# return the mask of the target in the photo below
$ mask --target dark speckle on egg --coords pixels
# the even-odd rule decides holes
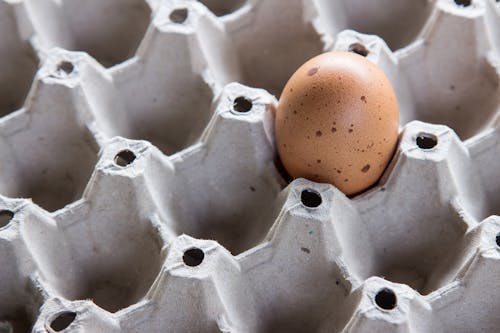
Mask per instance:
[[[317,68],[319,67],[315,67],[311,68],[308,72],[308,75],[311,76],[312,76],[317,73],[319,69]]]

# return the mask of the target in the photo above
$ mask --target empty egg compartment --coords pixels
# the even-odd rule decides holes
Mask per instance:
[[[489,28],[485,16],[486,9],[484,3],[478,2],[469,7],[457,6],[455,3],[443,0],[438,2],[436,10],[430,18],[430,22],[415,44],[397,53],[399,69],[410,88],[412,96],[412,103],[401,108],[411,114],[409,118],[434,123],[445,124],[450,127],[464,140],[478,134],[490,125],[500,105],[500,79],[497,56],[494,52],[494,42],[487,37]],[[461,36],[454,39],[450,36]]]
[[[166,154],[171,155],[197,142],[209,121],[212,114],[212,105],[216,92],[213,79],[193,28],[187,22],[177,23],[172,21],[172,12],[166,9],[157,13],[152,24],[145,37],[136,58],[125,66],[113,69],[110,73],[112,77],[117,98],[129,122],[124,126],[113,128],[113,134],[133,139],[144,139],[150,141]]]
[[[41,283],[56,296],[71,300],[81,300],[90,299],[98,306],[110,312],[116,312],[141,300],[149,289],[160,269],[163,259],[162,251],[164,239],[158,229],[158,216],[151,207],[151,203],[147,197],[147,192],[141,184],[141,176],[124,176],[122,170],[128,166],[119,166],[113,158],[109,159],[105,156],[101,161],[94,174],[90,186],[86,191],[83,200],[73,205],[71,211],[61,211],[43,223],[39,221],[26,222],[24,232],[31,254],[36,262],[41,276]],[[115,195],[111,196],[107,194],[111,189]]]
[[[384,39],[392,50],[396,50],[404,47],[412,43],[417,37],[426,23],[434,8],[435,0],[431,0],[413,1],[409,0],[394,2],[383,0],[378,0],[369,2],[357,0],[330,1],[326,0],[314,0],[318,9],[321,24],[326,32],[333,36],[337,35],[341,31],[345,29],[351,29],[366,34],[374,34],[379,36]]]
[[[285,2],[277,0],[264,1],[253,0],[248,2],[245,7],[224,21],[226,30],[230,36],[233,51],[236,56],[241,75],[237,81],[241,83],[252,87],[263,88],[278,98],[288,79],[299,66],[309,59],[323,52],[324,44],[321,33],[315,28],[314,21],[316,15],[313,3],[296,0]]]
[[[29,91],[38,66],[38,56],[32,46],[30,41],[23,30],[19,28],[23,20],[17,13],[21,4],[0,1],[0,31],[2,31],[2,37],[0,41],[0,118],[21,108]]]
[[[273,220],[275,201],[284,183],[274,164],[276,154],[271,137],[273,129],[272,108],[275,102],[274,98],[263,90],[253,89],[236,84],[229,84],[224,90],[215,104],[215,114],[203,135],[200,144],[170,157],[176,176],[171,179],[168,188],[175,189],[172,193],[162,193],[163,204],[172,220],[172,227],[177,234],[185,233],[194,237],[206,239],[215,239],[233,253],[237,254],[256,245],[264,238]]]
[[[0,191],[4,195],[11,197],[19,197],[32,198],[35,202],[49,211],[53,211],[63,207],[67,204],[79,199],[89,179],[97,157],[98,148],[93,136],[81,119],[79,101],[73,98],[74,94],[70,87],[58,83],[56,78],[46,77],[39,77],[35,82],[32,88],[28,102],[14,117],[3,118],[0,122],[1,129],[4,134],[0,140],[0,149],[3,157],[1,163],[2,167]]]
[[[60,47],[69,50],[87,52],[96,59],[104,66],[111,67],[133,57],[150,23],[151,7],[146,0],[101,0],[85,1],[65,0],[61,1],[49,0],[25,0],[24,4],[27,13],[36,31],[36,37],[42,49],[47,50],[54,47]]]

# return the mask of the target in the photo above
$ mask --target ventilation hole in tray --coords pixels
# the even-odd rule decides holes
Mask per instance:
[[[128,150],[123,150],[116,155],[114,160],[115,164],[121,167],[124,167],[132,163],[136,158],[136,156],[132,151]]]
[[[301,201],[304,206],[312,208],[318,207],[322,203],[322,199],[320,194],[316,191],[311,189],[306,189],[301,192]]]
[[[180,24],[184,22],[185,22],[188,16],[188,10],[185,8],[181,8],[183,9],[177,9],[172,11],[169,17],[172,22],[175,23]]]
[[[496,236],[496,243],[499,248],[500,246],[500,231]]]
[[[58,65],[57,70],[59,72],[66,73],[64,74],[68,75],[72,73],[74,69],[74,65],[71,62],[67,61],[63,61]]]
[[[366,57],[369,53],[368,49],[363,45],[359,43],[354,43],[349,46],[348,51],[351,52],[358,54],[362,56]]]
[[[204,258],[204,253],[201,249],[197,248],[192,248],[187,250],[186,250],[183,255],[183,260],[186,265],[191,267],[195,267],[199,265],[203,262]]]
[[[4,227],[11,221],[14,216],[14,214],[12,211],[6,210],[1,210],[0,213],[0,228]]]
[[[52,321],[50,324],[50,328],[56,332],[59,332],[64,330],[71,325],[71,324],[75,319],[77,314],[75,312],[71,312],[67,311],[60,314],[54,319]]]
[[[252,109],[253,105],[252,101],[245,97],[241,96],[237,98],[236,98],[233,103],[233,110],[239,113],[244,113],[248,112]]]
[[[376,304],[381,308],[387,310],[391,310],[395,308],[397,304],[397,299],[396,295],[391,289],[387,288],[383,288],[376,293],[375,300]]]
[[[467,7],[471,5],[472,1],[470,0],[454,0],[455,3],[460,6]]]
[[[438,141],[437,137],[435,135],[427,133],[419,133],[416,139],[416,143],[419,148],[425,150],[431,149],[435,147],[437,145]]]

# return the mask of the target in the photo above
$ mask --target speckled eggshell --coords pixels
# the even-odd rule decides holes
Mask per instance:
[[[348,195],[358,194],[376,183],[391,159],[397,142],[399,118],[397,101],[392,86],[383,72],[374,64],[362,56],[347,52],[329,52],[313,58],[300,67],[288,81],[282,93],[277,110],[275,123],[277,147],[282,163],[289,174],[295,178],[303,177],[314,181],[331,183]]]

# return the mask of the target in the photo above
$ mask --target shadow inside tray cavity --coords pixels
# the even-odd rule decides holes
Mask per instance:
[[[432,89],[432,92],[426,93],[417,93],[415,105],[415,119],[430,123],[440,124],[444,124],[453,129],[463,141],[483,131],[490,123],[497,112],[500,101],[498,85],[498,80],[496,83],[489,79],[486,73],[487,69],[483,66],[479,66],[477,73],[472,76],[468,75],[468,80],[447,84],[443,82],[441,89]]]
[[[450,272],[455,272],[464,246],[464,237],[466,230],[464,223],[454,211],[434,213],[424,212],[421,217],[412,221],[403,219],[399,222],[404,225],[390,229],[389,225],[379,229],[378,235],[373,238],[376,249],[375,261],[372,270],[363,277],[378,276],[382,277],[393,282],[406,284],[424,295],[431,293],[450,282]]]
[[[409,44],[416,39],[426,22],[434,6],[433,1],[422,1],[406,0],[390,2],[390,4],[385,0],[366,1],[364,0],[346,0],[340,1],[320,0],[316,0],[320,13],[321,19],[331,34],[335,35],[339,32],[345,29],[350,29],[367,34],[374,34],[382,37],[392,50],[396,50]]]
[[[205,81],[202,76],[192,72],[190,68],[190,63],[183,62],[159,71],[153,61],[147,63],[140,77],[131,77],[126,73],[116,79],[119,97],[123,102],[127,120],[124,126],[114,127],[112,135],[119,135],[131,139],[149,141],[161,150],[164,154],[171,155],[197,142],[205,128],[208,124],[213,113],[212,103],[214,95],[211,88]],[[171,51],[183,53],[186,49],[179,47]],[[177,55],[162,55],[163,58],[168,59]]]
[[[482,34],[480,23],[471,19],[467,19],[447,13],[441,15],[430,31],[423,36],[422,43],[412,52],[404,56],[400,54],[399,70],[402,78],[407,81],[412,100],[401,108],[401,118],[402,122],[415,119],[431,123],[444,124],[451,128],[464,140],[473,136],[485,129],[490,123],[498,109],[500,101],[500,84],[496,67],[490,58],[486,56],[489,43],[486,36]],[[454,43],[449,43],[451,35],[461,35]]]
[[[262,176],[257,176],[243,166],[237,166],[232,170],[225,170],[226,175],[222,177],[214,177],[210,179],[213,172],[210,165],[206,162],[206,167],[202,171],[192,175],[191,180],[178,179],[178,183],[174,188],[183,189],[181,196],[184,200],[179,200],[173,197],[168,204],[176,222],[175,230],[178,235],[184,233],[196,238],[216,240],[234,255],[238,254],[260,243],[268,233],[281,207],[278,195],[281,188],[277,183],[273,184],[274,180],[267,180]],[[221,165],[218,172],[222,172]]]
[[[44,279],[57,294],[69,300],[81,300],[90,299],[98,306],[110,312],[114,312],[127,307],[141,300],[150,288],[162,265],[162,258],[161,254],[162,240],[150,221],[141,218],[134,212],[140,209],[134,205],[124,206],[133,198],[124,198],[123,204],[99,204],[93,207],[93,211],[86,218],[75,223],[67,230],[58,229],[47,232],[44,241],[38,235],[47,227],[40,223],[27,225],[24,229],[24,234],[29,244],[29,248],[37,263]]]
[[[31,328],[37,315],[37,310],[42,301],[39,291],[34,289],[29,279],[28,274],[21,272],[23,264],[28,261],[30,261],[28,253],[19,253],[19,248],[14,241],[8,239],[13,237],[7,236],[10,231],[4,230],[3,236],[0,240],[0,332],[13,333],[24,333],[31,332]],[[23,238],[18,235],[15,239]]]
[[[217,16],[224,16],[232,13],[244,6],[247,0],[234,0],[230,1],[224,0],[197,0],[206,6],[211,12]]]
[[[228,198],[224,195],[216,194],[203,203],[191,202],[189,207],[186,205],[174,213],[176,220],[182,221],[182,225],[179,224],[175,230],[180,234],[185,233],[196,238],[216,240],[234,255],[236,255],[257,245],[261,242],[271,227],[274,221],[273,210],[275,202],[275,198],[269,190],[268,193],[260,193],[262,188],[253,192],[248,186],[248,191],[253,193],[247,199],[239,198]],[[192,192],[193,201],[198,201],[195,197],[200,196]],[[256,188],[260,188],[257,184]]]
[[[66,105],[72,105],[68,95],[59,98],[59,105],[46,109],[44,100],[51,98],[51,94],[42,93],[37,94],[39,103],[30,109],[30,126],[14,133],[0,140],[0,152],[2,156],[2,173],[0,173],[0,193],[6,196],[15,197],[32,198],[34,202],[49,211],[54,211],[80,198],[90,177],[97,159],[97,151],[92,136],[85,127],[77,123],[76,116]],[[3,125],[7,127],[18,126],[17,119],[11,119]]]
[[[158,97],[157,101],[153,100],[154,105],[139,107],[131,112],[132,124],[127,131],[123,131],[122,135],[130,139],[143,140],[148,140],[165,154],[170,155],[190,146],[195,143],[200,137],[204,129],[208,124],[212,114],[212,92],[209,87],[202,84],[192,91],[197,96],[193,99],[189,98],[185,95],[188,92],[182,92],[168,101],[168,96]],[[164,101],[158,102],[161,98]]]
[[[0,43],[0,117],[4,116],[22,107],[38,67],[38,57],[28,41],[23,41],[18,34],[18,28],[14,18],[14,12],[13,5],[9,5],[5,2],[0,2],[0,29],[2,36]]]
[[[88,53],[100,62],[103,66],[110,67],[126,60],[134,55],[145,33],[150,21],[151,9],[145,0],[62,0],[60,7],[46,2],[33,1],[28,4],[35,19],[35,26],[44,38],[46,48],[57,47],[75,51],[83,51]]]
[[[33,325],[28,315],[24,309],[13,310],[11,314],[0,313],[0,333],[27,333],[31,332],[31,329]]]
[[[129,230],[117,231],[105,237],[107,240],[96,241],[86,249],[90,254],[82,256],[75,261],[84,264],[80,268],[80,275],[72,290],[65,295],[71,299],[92,299],[94,303],[108,311],[115,312],[139,301],[145,296],[161,267],[162,259],[160,254],[161,248],[161,242],[150,225],[141,230],[134,230],[134,227]]]
[[[500,216],[500,196],[494,196],[490,201],[491,203],[489,207],[489,215],[493,215]]]
[[[149,24],[151,12],[150,8],[145,0],[63,0],[64,16],[72,34],[72,40],[69,49],[86,51],[106,67],[119,63],[133,56],[141,41]]]
[[[500,216],[500,177],[498,177],[498,165],[493,165],[489,160],[483,161],[487,164],[481,164],[482,160],[480,158],[478,165],[481,167],[487,167],[491,168],[487,175],[492,175],[487,181],[486,185],[483,185],[485,190],[487,194],[487,198],[488,202],[486,209],[480,218],[486,218],[492,215]],[[498,155],[495,156],[496,151],[490,150],[486,154],[493,156],[498,159]]]
[[[364,33],[377,35],[384,39],[388,45],[392,50],[396,50],[410,44],[418,35],[430,15],[433,5],[432,1],[419,1],[409,0],[393,2],[387,7],[385,0],[372,1],[354,0],[343,1],[345,7],[346,23],[346,28],[352,29]]]
[[[281,1],[272,0],[257,2],[255,6],[255,20],[251,25],[234,33],[234,44],[238,52],[238,57],[243,75],[240,82],[246,85],[265,89],[279,98],[283,88],[290,77],[303,63],[322,52],[324,46],[319,34],[313,27],[311,22],[303,18],[306,4],[299,0]]]

